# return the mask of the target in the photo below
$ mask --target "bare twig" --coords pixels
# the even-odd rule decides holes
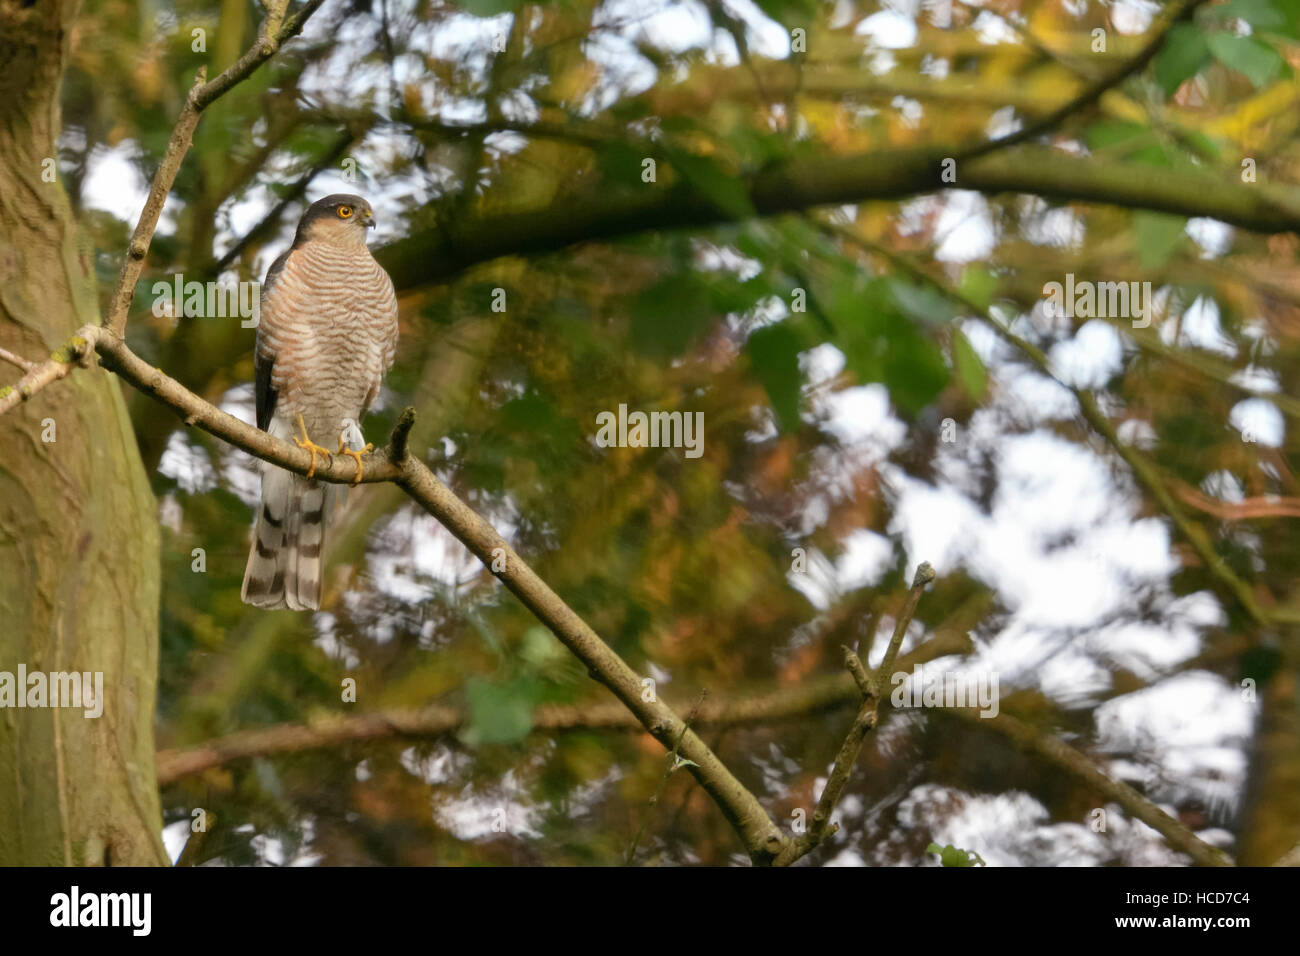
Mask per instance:
[[[20,369],[25,372],[30,372],[36,368],[36,363],[31,362],[5,349],[0,348],[0,359]]]
[[[99,326],[85,326],[76,333],[45,362],[40,364],[26,363],[28,371],[16,385],[0,387],[0,415],[28,400],[46,386],[67,376],[93,351],[99,336]]]
[[[277,0],[268,16],[257,42],[237,61],[210,82],[206,82],[206,67],[200,67],[153,180],[143,209],[132,236],[103,324],[119,336],[123,334],[135,290],[162,210],[183,160],[191,145],[194,131],[204,109],[250,75],[263,63],[276,53],[284,42],[296,35],[324,0],[308,0],[300,10],[280,26],[287,0]]]
[[[877,724],[879,703],[906,633],[925,587],[935,578],[935,572],[928,563],[923,562],[915,573],[912,586],[898,618],[892,638],[876,674],[870,680],[858,655],[848,647],[843,647],[845,665],[862,695],[862,701],[857,714],[838,752],[804,836],[788,842],[785,850],[773,863],[778,866],[789,866],[810,852],[838,830],[838,826],[831,823],[831,816],[848,782],[866,736]]]
[[[922,562],[915,571],[913,583],[903,608],[898,617],[890,643],[874,678],[874,691],[877,698],[881,697],[887,685],[902,643],[920,600],[924,587],[935,579],[935,570],[926,562]]]
[[[630,845],[624,861],[629,866],[634,862],[638,846],[653,818],[653,811],[658,804],[672,774],[684,764],[679,755],[681,736],[667,757],[664,773],[655,791],[648,803],[648,811]],[[690,712],[683,727],[683,735],[687,729],[696,723],[700,708],[707,696],[707,689],[700,694]]]
[[[1181,481],[1171,481],[1174,491],[1182,501],[1191,507],[1224,521],[1237,521],[1279,517],[1290,518],[1300,518],[1300,497],[1253,497],[1234,502],[1221,501],[1205,495],[1195,488]]]

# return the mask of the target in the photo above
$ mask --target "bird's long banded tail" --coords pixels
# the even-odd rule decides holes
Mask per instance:
[[[265,608],[288,608],[294,610],[316,610],[320,604],[324,531],[331,495],[329,486],[316,480],[309,480],[274,466],[267,466],[263,472],[260,510],[256,521],[241,594],[244,603]]]

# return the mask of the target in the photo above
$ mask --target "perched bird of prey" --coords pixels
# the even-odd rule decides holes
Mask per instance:
[[[313,203],[301,218],[292,247],[271,265],[264,283],[255,351],[255,402],[258,428],[311,451],[311,466],[305,478],[264,462],[261,481],[261,499],[241,593],[245,603],[265,608],[316,609],[320,603],[324,530],[332,500],[343,489],[312,479],[319,455],[331,456],[315,439],[338,439],[337,452],[356,458],[358,482],[362,475],[363,438],[358,425],[377,394],[383,376],[394,360],[398,334],[397,303],[392,282],[366,246],[367,229],[375,224],[370,203],[357,195],[333,194]]]

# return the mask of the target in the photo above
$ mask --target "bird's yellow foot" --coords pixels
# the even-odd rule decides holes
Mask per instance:
[[[295,436],[294,440],[298,447],[308,450],[311,455],[311,462],[306,477],[310,479],[314,476],[317,454],[324,454],[332,463],[332,455],[327,449],[311,441],[301,414],[299,414],[297,421],[303,437],[300,439]]]
[[[344,436],[340,434],[339,441],[338,453],[352,457],[356,461],[357,467],[357,473],[351,484],[356,485],[362,481],[363,473],[363,469],[362,458],[363,454],[373,451],[374,447],[372,443],[367,443],[363,449],[359,451],[355,451],[347,448]]]

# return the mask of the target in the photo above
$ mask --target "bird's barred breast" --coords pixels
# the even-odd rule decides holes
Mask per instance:
[[[301,413],[314,440],[323,443],[336,437],[346,419],[359,421],[394,358],[397,332],[397,302],[390,279],[364,246],[354,250],[311,241],[292,252],[265,301],[259,329],[259,349],[274,357],[272,384],[278,393],[276,414],[292,421]]]

